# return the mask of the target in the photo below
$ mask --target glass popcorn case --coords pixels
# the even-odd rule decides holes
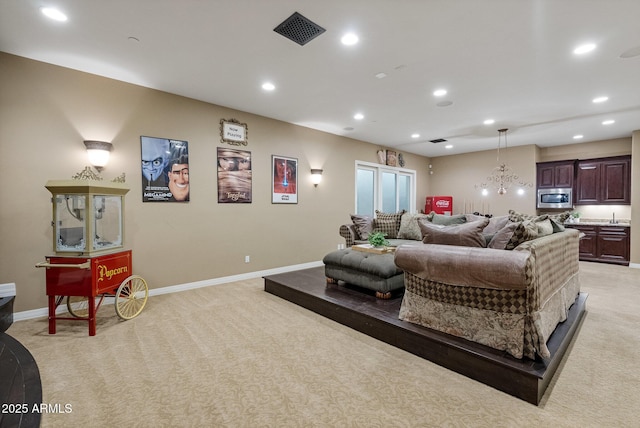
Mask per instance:
[[[53,249],[57,255],[84,255],[89,256],[114,251],[123,247],[124,197],[129,190],[124,183],[108,182],[89,180],[49,180],[45,187],[52,193],[53,222]]]

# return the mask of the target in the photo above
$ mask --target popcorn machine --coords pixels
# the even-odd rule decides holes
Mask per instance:
[[[103,182],[96,179],[75,179],[71,180],[49,180],[45,186],[52,194],[52,209],[53,249],[55,255],[46,256],[46,262],[37,263],[36,267],[46,269],[46,293],[48,297],[49,323],[49,334],[56,334],[56,320],[75,320],[88,322],[90,336],[96,335],[96,313],[105,297],[113,297],[116,314],[126,320],[137,316],[142,310],[148,298],[148,287],[146,281],[138,275],[132,275],[132,252],[124,249],[124,197],[129,190],[123,182]],[[65,299],[68,312],[71,316],[58,316],[55,311]]]

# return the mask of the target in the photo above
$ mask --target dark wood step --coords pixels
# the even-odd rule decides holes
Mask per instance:
[[[324,275],[324,267],[319,267],[264,277],[266,291],[370,336],[407,351],[461,374],[536,405],[540,402],[585,314],[587,293],[580,293],[569,313],[568,319],[559,325],[547,343],[552,357],[547,361],[515,358],[506,353],[470,341],[399,320],[398,315],[402,299],[402,292],[387,300],[377,299],[371,292],[351,286],[327,284]]]

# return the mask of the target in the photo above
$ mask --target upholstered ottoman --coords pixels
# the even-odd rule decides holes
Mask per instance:
[[[391,298],[391,292],[404,287],[404,278],[403,271],[397,268],[394,262],[394,253],[376,254],[348,249],[342,249],[327,254],[323,260],[325,267],[325,274],[327,278],[327,283],[337,283],[339,279],[344,282],[375,291],[377,298],[386,299]]]

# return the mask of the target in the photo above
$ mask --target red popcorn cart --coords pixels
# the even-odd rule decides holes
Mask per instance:
[[[453,211],[453,200],[452,196],[427,196],[426,199],[425,210],[423,211],[427,214],[433,211],[437,214],[448,215],[452,215]]]
[[[123,249],[123,221],[124,195],[130,190],[121,183],[104,183],[93,180],[65,180],[61,181],[49,181],[45,187],[52,193],[53,213],[53,247],[56,255],[46,256],[46,261],[37,263],[36,267],[46,269],[46,292],[48,299],[49,333],[56,334],[56,320],[72,320],[88,322],[90,336],[96,335],[96,313],[106,297],[113,298],[116,313],[121,319],[128,320],[140,314],[148,299],[148,285],[142,277],[132,274],[132,251]],[[57,316],[57,308],[65,299],[69,316]]]

